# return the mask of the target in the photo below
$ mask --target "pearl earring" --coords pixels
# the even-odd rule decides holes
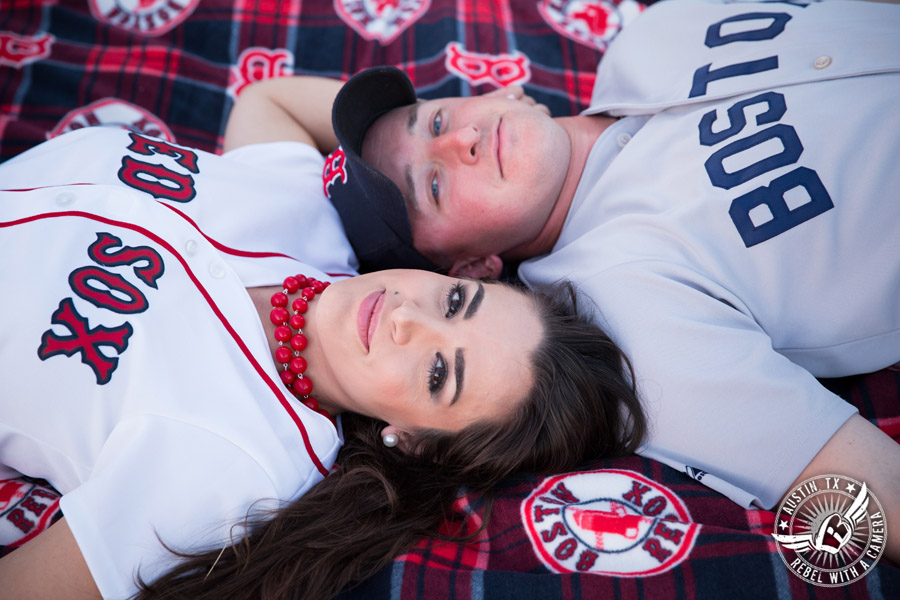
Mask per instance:
[[[385,446],[391,448],[397,446],[399,439],[396,434],[385,434],[382,439]]]

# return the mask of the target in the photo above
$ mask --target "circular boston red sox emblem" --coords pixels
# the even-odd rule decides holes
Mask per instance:
[[[117,125],[123,128],[171,141],[176,140],[170,128],[160,118],[141,107],[117,98],[102,98],[85,106],[74,109],[65,115],[46,136],[51,138],[66,132],[90,126],[105,125]]]
[[[585,572],[635,577],[661,573],[679,564],[688,554],[694,542],[699,525],[692,522],[686,506],[671,490],[633,471],[606,469],[553,476],[543,481],[521,505],[522,518],[535,552],[548,569],[557,572]]]
[[[539,12],[546,22],[561,34],[581,43],[603,51],[622,28],[642,12],[644,5],[634,0],[541,0],[538,5]]]
[[[200,0],[90,0],[89,3],[92,14],[100,21],[147,36],[156,36],[164,34],[178,25],[193,13]]]
[[[835,587],[849,584],[865,576],[883,554],[887,532],[881,504],[864,483],[848,477],[836,475],[823,475],[805,480],[790,491],[776,513],[774,538],[779,542],[778,551],[785,563],[793,573],[810,583],[826,587]]]

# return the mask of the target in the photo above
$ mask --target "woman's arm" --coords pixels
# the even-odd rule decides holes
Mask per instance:
[[[248,144],[279,141],[299,141],[314,146],[325,155],[338,145],[331,123],[331,111],[334,98],[343,84],[341,80],[310,76],[293,76],[264,80],[250,85],[243,89],[232,110],[226,128],[224,142],[225,152]]]
[[[0,560],[0,579],[3,583],[4,597],[54,600],[60,598],[76,600],[101,599],[100,594],[64,517],[41,534]]]
[[[900,564],[900,445],[864,418],[857,414],[845,422],[819,452],[791,486],[790,490],[806,479],[827,474],[843,475],[865,483],[882,505],[887,525],[887,532],[884,555],[896,564]]]

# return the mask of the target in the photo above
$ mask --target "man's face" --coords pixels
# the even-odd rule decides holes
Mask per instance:
[[[368,130],[362,146],[363,159],[397,183],[405,198],[415,247],[425,256],[441,266],[450,267],[456,259],[501,254],[533,240],[541,230],[557,200],[569,166],[570,146],[568,133],[544,112],[524,102],[497,95],[467,98],[450,98],[426,101],[393,110],[378,119]]]

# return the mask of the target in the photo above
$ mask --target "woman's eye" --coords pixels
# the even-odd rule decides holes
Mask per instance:
[[[465,289],[461,284],[457,283],[449,290],[447,297],[447,311],[445,315],[446,318],[450,318],[456,315],[461,310],[465,303]]]
[[[442,388],[447,375],[447,367],[446,362],[441,354],[437,352],[429,370],[428,379],[428,385],[429,393],[434,394],[438,392]]]
[[[435,137],[439,136],[441,132],[442,118],[441,113],[439,112],[434,115],[432,125],[433,133]]]
[[[434,176],[431,181],[431,193],[434,200],[436,204],[439,204],[439,188],[437,180],[437,176]]]

